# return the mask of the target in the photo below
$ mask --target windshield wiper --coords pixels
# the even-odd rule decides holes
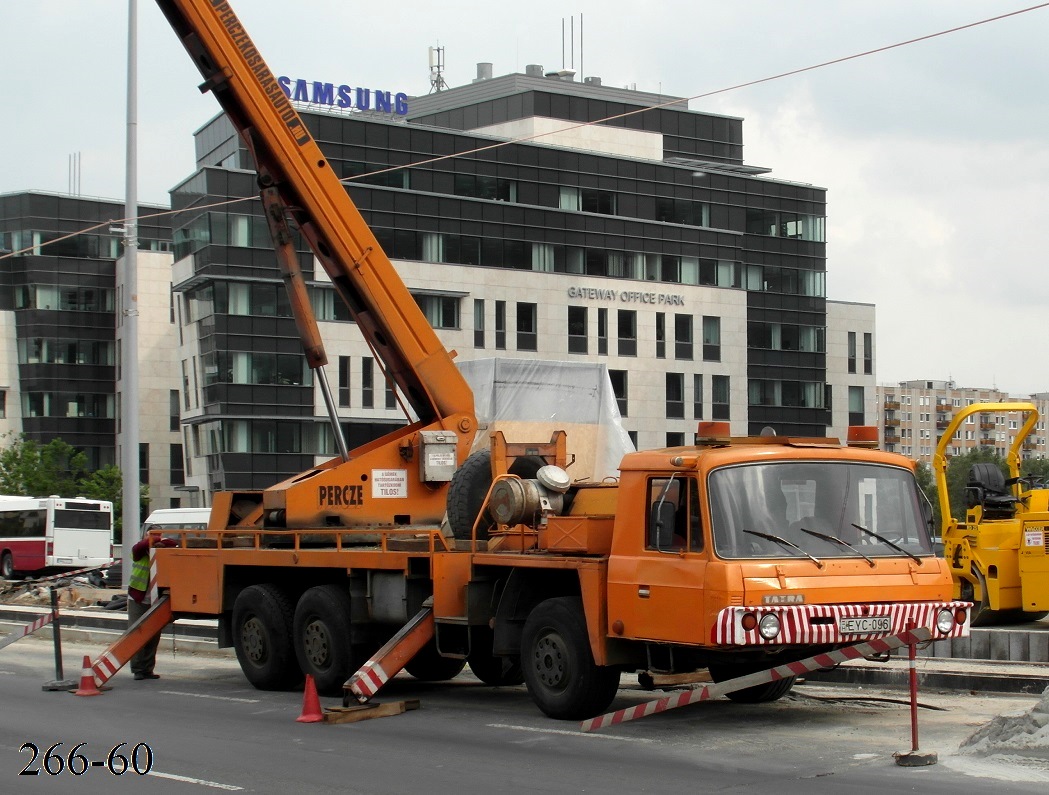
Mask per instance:
[[[908,556],[919,565],[923,565],[923,560],[909,551],[905,549],[881,535],[862,526],[855,523],[850,523],[853,527],[868,535],[873,537],[885,544],[891,548]]]
[[[810,530],[804,527],[798,527],[800,531],[812,536],[844,546],[853,551],[866,560],[873,569],[876,565],[875,561],[847,542],[841,539],[831,535],[816,531]]]
[[[821,570],[824,566],[822,561],[809,553],[797,545],[788,540],[776,535],[762,532],[743,529],[742,532],[772,541],[780,544],[786,547],[796,550],[815,563]]]

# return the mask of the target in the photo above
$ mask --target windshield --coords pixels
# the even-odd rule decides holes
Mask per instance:
[[[921,508],[919,492],[912,473],[902,468],[837,461],[789,462],[730,467],[713,471],[708,478],[709,496],[715,551],[722,558],[856,558],[899,557],[932,554],[932,544]]]

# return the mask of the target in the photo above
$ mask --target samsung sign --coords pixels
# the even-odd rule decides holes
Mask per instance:
[[[286,76],[278,76],[278,83],[286,96],[293,101],[344,109],[370,110],[405,116],[408,112],[408,95],[399,92],[395,94],[378,89],[367,89],[300,79],[293,79]]]

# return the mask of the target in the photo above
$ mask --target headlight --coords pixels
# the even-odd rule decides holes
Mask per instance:
[[[942,634],[948,634],[954,629],[955,623],[954,611],[947,609],[942,609],[937,612],[936,621],[936,629]]]
[[[781,626],[780,621],[777,615],[769,613],[763,616],[759,621],[758,630],[761,637],[767,640],[772,640],[780,634]]]

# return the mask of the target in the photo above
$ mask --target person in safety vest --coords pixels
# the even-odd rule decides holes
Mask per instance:
[[[132,567],[128,587],[128,600],[127,604],[129,627],[138,621],[149,609],[151,602],[149,585],[151,537],[153,547],[178,545],[174,540],[148,535],[132,546]],[[131,669],[135,680],[147,680],[158,679],[159,675],[154,672],[156,654],[161,635],[159,631],[131,658]]]

